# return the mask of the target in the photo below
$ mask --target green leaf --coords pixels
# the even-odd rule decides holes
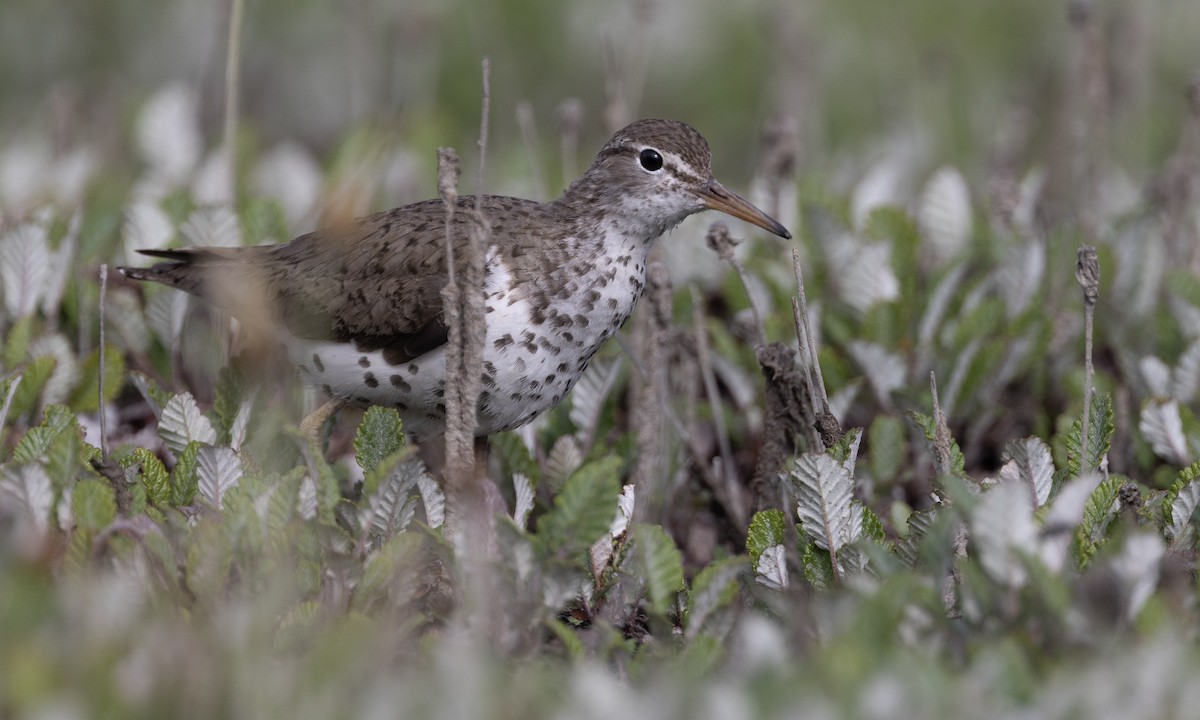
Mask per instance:
[[[520,436],[513,432],[505,432],[491,436],[488,440],[489,448],[492,455],[499,457],[506,476],[510,476],[520,473],[525,475],[536,489],[540,481],[540,467],[534,459]]]
[[[147,449],[138,447],[134,449],[131,454],[122,460],[121,467],[127,467],[138,464],[141,484],[145,489],[147,499],[156,506],[165,507],[171,502],[171,486],[170,475],[160,459]]]
[[[861,428],[852,428],[843,433],[842,437],[832,446],[828,448],[827,453],[842,464],[846,464],[848,460],[856,459],[858,444],[862,432]],[[853,470],[852,466],[847,468]]]
[[[141,393],[153,410],[156,416],[161,415],[162,410],[172,398],[172,393],[158,385],[156,381],[144,373],[137,371],[130,371],[129,376],[131,382]]]
[[[51,447],[61,434],[73,427],[78,428],[74,414],[63,405],[50,405],[45,410],[42,423],[26,432],[13,451],[12,461],[18,464],[37,461],[44,461]]]
[[[668,614],[679,592],[684,589],[682,556],[671,537],[660,526],[639,524],[634,529],[634,542],[643,579],[646,583],[652,611],[664,616]]]
[[[802,557],[802,562],[806,579],[814,589],[824,591],[833,588],[835,583],[835,577],[829,552],[818,547],[813,543],[808,543],[805,547]]]
[[[68,487],[80,471],[87,466],[88,461],[98,456],[99,451],[84,442],[84,431],[71,411],[63,405],[51,405],[46,408],[43,422],[38,426],[29,430],[15,448],[13,458],[15,462],[41,461],[58,489]]]
[[[81,382],[76,387],[69,401],[70,406],[78,412],[88,413],[97,411],[99,407],[99,349],[92,351],[83,362],[80,369]],[[125,376],[125,358],[121,351],[112,345],[107,345],[105,351],[105,376],[104,380],[105,404],[112,403],[124,387]]]
[[[894,480],[906,459],[906,435],[903,421],[896,417],[887,415],[878,415],[867,432],[868,445],[867,450],[869,467],[872,475],[877,482],[888,483]]]
[[[705,631],[712,617],[733,604],[738,596],[739,579],[752,569],[745,556],[737,556],[712,562],[694,577],[688,597],[688,605],[684,620],[687,637],[694,638]]]
[[[1076,530],[1074,541],[1075,554],[1080,568],[1084,568],[1107,539],[1107,532],[1110,522],[1115,515],[1115,509],[1120,489],[1125,481],[1125,477],[1113,475],[1099,484],[1086,502],[1082,521]]]
[[[886,531],[880,518],[868,507],[864,504],[860,503],[863,512],[862,531],[862,537],[866,537],[881,543],[887,543]]]
[[[57,364],[56,358],[50,355],[46,355],[34,359],[27,364],[21,373],[22,379],[14,394],[9,413],[9,420],[19,418],[31,411],[36,407],[42,390],[52,374]]]
[[[403,607],[420,588],[418,584],[407,581],[404,575],[412,569],[405,569],[417,556],[422,544],[422,537],[416,533],[398,533],[392,537],[376,552],[371,555],[364,566],[362,578],[354,590],[353,607],[365,610],[377,603],[388,602],[390,607]],[[402,597],[395,596],[398,590],[407,594]]]
[[[1190,520],[1198,504],[1196,500],[1200,492],[1200,460],[1180,470],[1177,478],[1168,490],[1162,500],[1162,515],[1165,527],[1168,531],[1168,538],[1177,535]],[[1175,517],[1177,512],[1181,515],[1186,514],[1186,517]],[[1181,492],[1184,497],[1180,500]]]
[[[615,516],[620,489],[619,477],[622,462],[619,458],[610,457],[585,465],[567,478],[561,492],[556,496],[553,508],[540,519],[537,530],[537,540],[546,551],[564,557],[570,557],[589,547],[607,531]]]
[[[746,548],[751,557],[751,566],[756,566],[762,553],[766,548],[784,543],[786,528],[786,516],[780,509],[769,509],[756,513],[752,519],[747,535]]]
[[[198,441],[191,441],[184,448],[170,477],[171,492],[170,501],[172,506],[183,506],[191,504],[198,489],[199,479],[198,453],[202,444]]]
[[[95,532],[108,526],[115,520],[117,511],[114,490],[104,482],[93,479],[84,479],[77,484],[72,495],[72,508],[77,527],[88,532]]]
[[[3,360],[5,369],[15,368],[25,359],[33,336],[33,324],[34,316],[30,314],[19,318],[12,326],[5,341],[3,353]]]
[[[405,447],[405,441],[402,430],[402,422],[399,414],[395,409],[376,406],[371,406],[365,413],[362,421],[358,427],[354,443],[357,462],[366,474],[371,474],[384,459],[397,453]]]
[[[572,662],[579,662],[586,658],[587,654],[586,648],[578,633],[574,628],[563,622],[556,619],[548,619],[545,623],[546,627],[563,643],[569,658]]]
[[[250,387],[240,359],[236,358],[229,366],[221,368],[216,381],[213,411],[216,418],[215,427],[218,434],[218,443],[225,444],[229,442],[231,428]]]
[[[909,410],[908,415],[923,433],[931,445],[936,440],[936,425],[932,416],[928,416],[922,413]],[[950,441],[950,449],[951,473],[959,477],[965,477],[965,459],[956,440],[951,436]]]
[[[1078,477],[1085,472],[1095,471],[1109,451],[1114,430],[1114,417],[1111,398],[1107,393],[1096,393],[1091,404],[1089,422],[1088,445],[1088,457],[1082,460],[1081,419],[1075,420],[1066,439],[1067,459],[1067,470],[1070,477]]]

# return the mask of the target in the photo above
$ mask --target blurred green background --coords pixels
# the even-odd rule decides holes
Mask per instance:
[[[491,58],[493,154],[502,169],[511,155],[525,157],[514,113],[519,101],[531,103],[539,134],[548,147],[558,134],[557,110],[568,97],[583,102],[582,162],[607,137],[613,120],[662,115],[687,120],[702,130],[717,149],[717,173],[744,180],[754,166],[756,144],[765,119],[779,113],[799,121],[802,170],[838,170],[849,159],[870,155],[882,139],[904,138],[933,163],[956,162],[969,176],[979,171],[1015,113],[1037,140],[1025,150],[1054,149],[1070,120],[1066,113],[1082,39],[1070,29],[1069,3],[1040,0],[937,0],[891,3],[874,0],[631,1],[623,2],[372,0],[249,0],[246,7],[241,104],[244,132],[265,145],[286,138],[300,141],[325,160],[356,127],[381,127],[414,149],[453,144],[468,158],[478,127],[480,57]],[[100,143],[106,165],[121,159],[137,105],[166,82],[180,80],[198,90],[204,131],[212,144],[219,140],[229,4],[226,0],[143,2],[124,0],[0,1],[0,130],[7,139],[50,130],[55,148]],[[1114,156],[1135,172],[1161,161],[1174,144],[1189,73],[1199,65],[1200,3],[1171,0],[1090,3],[1103,13],[1103,35],[1115,63],[1105,89],[1114,108],[1111,137]],[[553,192],[559,164],[545,157]]]

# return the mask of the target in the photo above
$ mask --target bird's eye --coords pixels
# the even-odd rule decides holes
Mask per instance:
[[[663,159],[660,153],[652,148],[646,148],[641,151],[639,155],[639,160],[641,167],[648,171],[653,172],[660,170],[663,166]]]

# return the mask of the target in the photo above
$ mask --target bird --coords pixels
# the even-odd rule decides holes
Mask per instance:
[[[644,119],[622,128],[601,148],[588,170],[556,199],[547,202],[483,194],[480,208],[490,227],[483,282],[485,333],[476,432],[477,438],[520,427],[563,400],[599,348],[622,327],[645,289],[648,256],[657,239],[691,215],[710,208],[744,220],[787,240],[792,236],[782,224],[721,184],[712,174],[710,145],[694,127],[676,120]],[[235,248],[211,247],[138,251],[161,261],[147,268],[119,268],[130,279],[156,282],[196,295],[239,319],[253,318],[255,331],[273,335],[304,379],[333,399],[325,407],[380,405],[397,409],[408,438],[420,442],[445,432],[445,352],[448,336],[441,292],[447,281],[447,209],[442,200],[427,200],[360,218],[340,227],[318,230],[285,243]],[[450,219],[455,268],[465,262],[469,213],[455,211]],[[457,199],[459,209],[474,207],[475,197]]]

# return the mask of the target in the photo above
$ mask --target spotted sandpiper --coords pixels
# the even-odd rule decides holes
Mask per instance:
[[[481,209],[491,225],[491,246],[487,248],[484,285],[486,332],[476,434],[481,436],[519,427],[560,402],[583,372],[597,349],[624,324],[644,289],[647,257],[655,239],[690,215],[706,209],[719,210],[789,239],[791,235],[781,224],[718,182],[712,175],[709,144],[693,127],[678,121],[653,119],[638,121],[617,132],[600,151],[590,168],[556,200],[545,202],[485,194]],[[445,207],[432,199],[361,218],[347,227],[317,231],[282,244],[243,248],[199,248],[141,251],[166,260],[149,268],[121,268],[129,278],[156,281],[200,296],[236,316],[256,311],[305,377],[331,397],[349,404],[396,407],[410,436],[418,441],[444,431],[445,346],[449,332],[443,320],[441,290],[446,284]],[[468,230],[466,213],[453,214],[455,243],[465,243]],[[465,209],[475,201],[464,197],[458,204]],[[466,254],[454,248],[456,266]]]

